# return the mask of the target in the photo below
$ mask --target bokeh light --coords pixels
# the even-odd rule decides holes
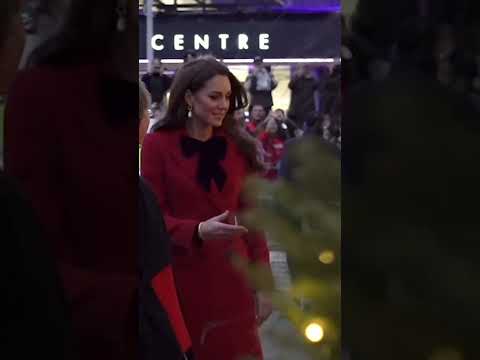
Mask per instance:
[[[333,263],[335,259],[335,255],[333,251],[329,250],[324,250],[326,251],[321,252],[319,256],[319,261],[323,263],[324,264],[331,264]]]
[[[322,326],[315,322],[311,322],[305,329],[305,335],[308,340],[315,343],[319,342],[323,339],[324,335],[324,331],[322,327]]]

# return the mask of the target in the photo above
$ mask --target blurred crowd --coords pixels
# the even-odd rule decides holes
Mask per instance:
[[[416,3],[425,3],[425,8],[419,10],[412,0],[393,7],[399,16],[393,16],[393,8],[389,10],[382,5],[380,9],[372,10],[374,2],[365,1],[360,3],[355,14],[351,17],[342,19],[342,45],[343,85],[345,90],[365,81],[383,81],[399,68],[409,64],[416,67],[424,73],[434,78],[442,85],[467,98],[476,108],[480,110],[480,27],[474,19],[476,6],[473,2],[464,1],[451,7],[443,1],[436,3],[425,1]]]

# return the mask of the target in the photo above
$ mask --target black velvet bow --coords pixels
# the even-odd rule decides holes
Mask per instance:
[[[211,180],[214,180],[219,190],[222,191],[226,181],[227,176],[225,171],[219,163],[220,161],[225,159],[227,144],[225,138],[216,136],[204,142],[185,136],[181,139],[182,154],[188,158],[197,153],[199,154],[199,160],[197,172],[197,180],[202,187],[208,192],[211,190]]]

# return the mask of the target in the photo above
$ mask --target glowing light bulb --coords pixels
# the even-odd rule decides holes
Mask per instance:
[[[334,262],[335,258],[334,252],[330,250],[326,250],[322,252],[321,252],[319,256],[319,261],[325,264],[331,264]]]
[[[313,322],[308,325],[305,330],[305,335],[309,341],[316,343],[321,341],[323,339],[324,335],[324,331],[322,327],[317,323]]]

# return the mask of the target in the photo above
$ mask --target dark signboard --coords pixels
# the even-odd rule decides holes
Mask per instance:
[[[341,35],[339,14],[294,14],[249,16],[245,15],[216,15],[178,16],[159,15],[154,18],[154,37],[147,42],[153,47],[155,56],[164,59],[181,59],[187,50],[194,50],[200,53],[209,53],[221,58],[241,59],[252,58],[259,55],[265,58],[324,58],[339,57]],[[147,56],[146,25],[146,18],[141,15],[139,28],[140,34],[140,58],[144,60]]]

